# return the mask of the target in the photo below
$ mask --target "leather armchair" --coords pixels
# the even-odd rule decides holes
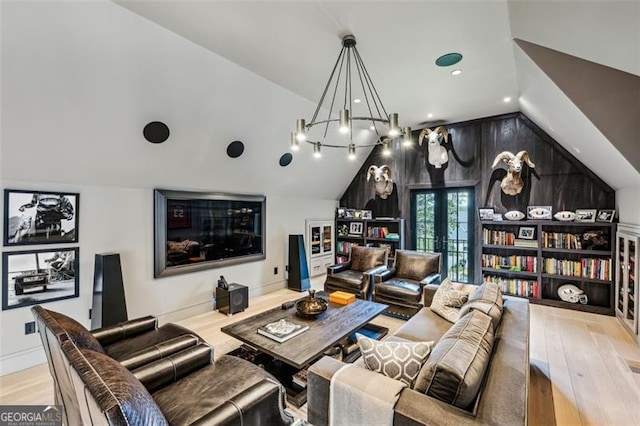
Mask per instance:
[[[408,318],[416,314],[423,306],[423,287],[428,284],[439,284],[441,279],[441,253],[420,252],[407,250],[397,250],[393,268],[375,274],[373,278],[374,283],[373,296],[374,301],[390,305],[386,313],[390,315]]]
[[[64,423],[69,425],[82,424],[77,398],[74,393],[70,375],[62,356],[61,345],[66,341],[72,341],[76,346],[89,349],[106,355],[121,363],[125,368],[134,369],[198,344],[203,340],[188,329],[170,323],[157,329],[157,320],[153,317],[146,317],[132,320],[91,332],[74,320],[62,314],[45,309],[38,305],[33,307],[32,310],[43,345],[51,374],[54,380],[55,404],[63,406]]]
[[[327,269],[327,277],[324,286],[324,291],[331,292],[339,290],[351,293],[362,299],[368,299],[370,295],[370,291],[373,274],[381,271],[387,268],[388,251],[384,248],[355,246],[351,250],[351,256],[349,262],[330,266]]]

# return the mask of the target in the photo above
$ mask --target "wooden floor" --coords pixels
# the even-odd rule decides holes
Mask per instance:
[[[531,305],[531,376],[529,421],[531,425],[640,425],[640,349],[615,318],[599,315],[537,305]],[[236,347],[241,343],[219,331],[222,326],[278,305],[285,301],[300,298],[300,293],[283,289],[263,296],[252,298],[249,309],[231,317],[215,312],[199,315],[179,322],[185,326],[192,329],[214,346],[215,354],[220,355]],[[52,382],[46,363],[32,368],[0,378],[0,405],[11,404],[53,404]],[[375,321],[393,330],[403,323],[399,320],[383,316]],[[287,408],[297,417],[306,418],[306,405],[299,410]],[[635,366],[636,374],[629,366]]]

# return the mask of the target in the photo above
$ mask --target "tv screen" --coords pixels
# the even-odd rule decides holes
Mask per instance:
[[[266,197],[259,195],[243,195],[162,190],[155,189],[155,266],[154,274],[156,278],[239,263],[265,259],[265,227]]]

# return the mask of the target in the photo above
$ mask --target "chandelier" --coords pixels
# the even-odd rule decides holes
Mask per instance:
[[[312,118],[308,124],[304,119],[297,119],[296,131],[291,134],[291,150],[298,151],[301,141],[313,145],[314,156],[319,158],[323,148],[336,148],[348,150],[348,159],[355,160],[357,149],[383,145],[383,155],[387,156],[391,154],[390,146],[393,141],[401,137],[405,146],[412,145],[411,127],[400,128],[398,124],[398,113],[388,114],[384,106],[356,47],[356,38],[352,35],[346,35],[342,40],[342,47]],[[322,107],[329,112],[325,117],[320,117]],[[354,106],[358,106],[358,112],[354,112]],[[338,110],[337,117],[333,111]],[[335,129],[336,122],[338,126],[336,133]]]

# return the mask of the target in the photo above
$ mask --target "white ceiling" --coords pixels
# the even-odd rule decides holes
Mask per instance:
[[[359,50],[388,112],[399,112],[401,125],[417,128],[440,122],[449,123],[522,110],[614,188],[640,184],[640,174],[623,159],[613,167],[598,161],[603,149],[619,161],[620,154],[568,100],[533,62],[524,58],[512,39],[516,37],[638,75],[640,71],[640,2],[634,1],[409,1],[324,1],[155,1],[115,0],[118,4],[315,103],[320,97],[339,50],[342,36],[351,32],[356,36]],[[440,68],[435,65],[435,58],[447,52],[459,52],[465,57],[456,67]],[[461,68],[464,72],[456,77],[449,73],[454,68]],[[312,111],[300,111],[300,117],[309,117]],[[502,102],[506,96],[513,98],[511,103]],[[550,106],[539,102],[554,102]]]

